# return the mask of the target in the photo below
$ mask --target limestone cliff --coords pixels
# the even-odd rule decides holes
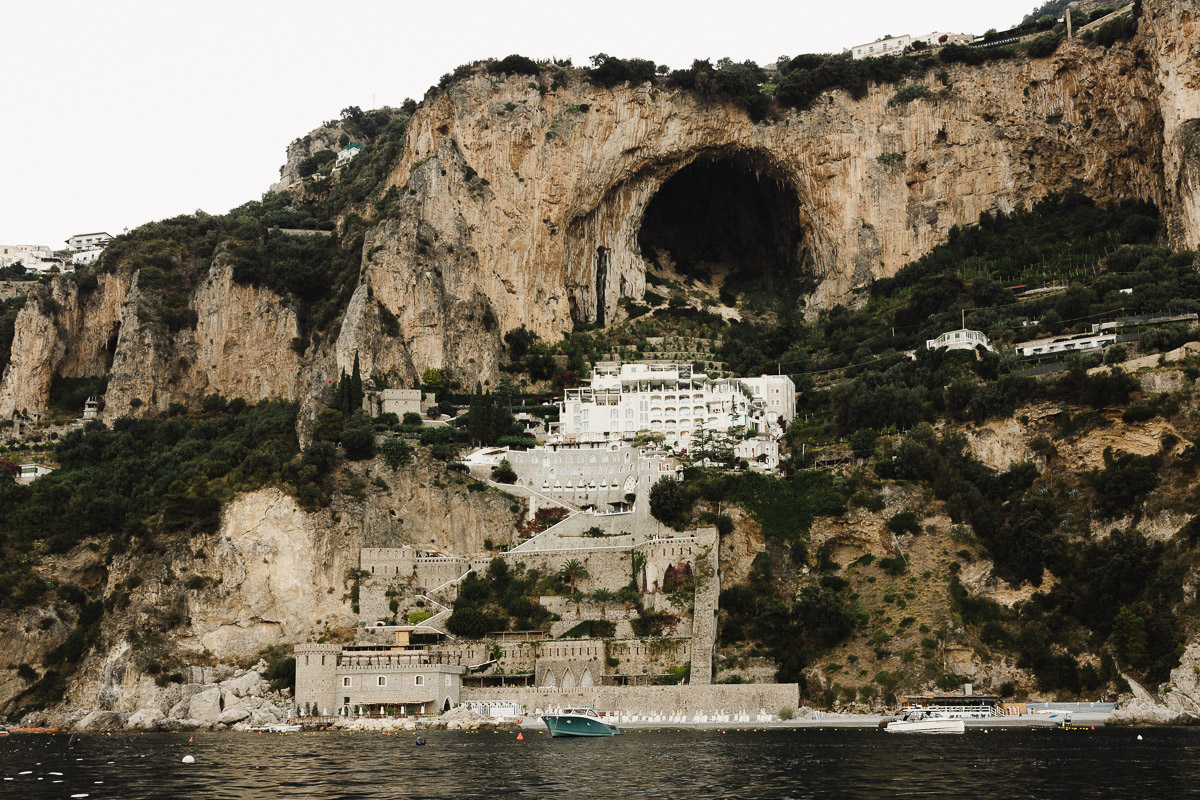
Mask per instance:
[[[405,545],[453,553],[483,552],[485,537],[502,545],[511,543],[522,504],[495,490],[468,491],[466,478],[449,478],[436,463],[419,459],[399,473],[386,467],[381,460],[360,464],[355,470],[380,481],[362,501],[341,496],[327,509],[305,512],[290,495],[273,488],[241,494],[225,506],[217,532],[169,544],[163,552],[126,552],[107,560],[93,541],[65,556],[45,558],[38,573],[83,590],[91,598],[106,600],[109,610],[92,649],[86,652],[50,719],[60,721],[82,716],[72,708],[130,713],[152,707],[173,718],[183,713],[168,713],[181,698],[178,685],[156,683],[153,677],[185,672],[192,665],[250,664],[265,647],[298,643],[344,632],[358,622],[350,592],[361,546],[397,547]],[[68,638],[75,621],[69,611],[31,608],[19,614],[0,612],[0,633],[20,643],[7,664],[0,665],[0,716],[26,701],[27,680],[21,678],[16,665],[39,665]]]
[[[838,89],[821,96],[806,111],[785,111],[756,124],[740,109],[659,85],[595,87],[577,73],[565,84],[475,71],[445,90],[433,90],[415,112],[398,151],[373,198],[346,209],[368,220],[360,277],[337,329],[300,357],[291,346],[300,329],[287,302],[269,292],[237,286],[220,254],[194,289],[195,329],[172,333],[150,322],[134,276],[110,275],[86,295],[61,284],[44,292],[18,319],[12,362],[0,383],[0,417],[43,410],[52,375],[109,374],[108,415],[164,409],[172,402],[192,403],[212,391],[253,401],[272,395],[304,401],[306,420],[320,403],[315,397],[359,353],[364,369],[408,384],[429,366],[445,369],[465,386],[495,378],[503,333],[522,324],[549,340],[580,323],[609,323],[622,316],[619,300],[643,298],[648,254],[643,252],[646,211],[672,179],[715,165],[745,180],[735,190],[718,182],[705,184],[739,220],[765,214],[783,234],[775,257],[814,276],[808,309],[848,300],[871,279],[889,275],[943,239],[951,226],[975,221],[981,211],[1018,208],[1052,192],[1078,188],[1101,201],[1141,197],[1163,208],[1174,245],[1200,244],[1200,71],[1196,66],[1197,1],[1146,0],[1138,36],[1107,49],[1067,41],[1052,58],[1010,60],[928,74],[929,96],[895,104],[896,85],[875,85],[858,101]],[[295,182],[300,160],[338,141],[345,124],[325,126],[289,147],[283,183]],[[686,209],[677,209],[681,237],[688,237]]]

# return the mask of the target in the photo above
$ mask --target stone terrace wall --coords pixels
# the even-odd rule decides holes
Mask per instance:
[[[522,715],[529,716],[541,711],[592,704],[596,709],[620,713],[624,717],[634,716],[693,717],[697,715],[778,713],[781,708],[795,709],[799,703],[798,684],[731,684],[696,686],[609,687],[605,686],[569,689],[531,688],[511,688],[463,689],[461,701],[512,701],[520,706]]]

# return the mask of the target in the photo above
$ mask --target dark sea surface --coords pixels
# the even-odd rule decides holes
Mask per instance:
[[[177,734],[84,735],[73,743],[68,736],[12,736],[0,740],[0,798],[255,798],[467,798],[471,797],[622,798],[877,798],[881,797],[1004,798],[1088,797],[1173,799],[1200,796],[1200,729],[1107,729],[1076,731],[1050,729],[970,730],[964,735],[932,736],[887,734],[873,729],[814,729],[761,731],[681,730],[629,731],[619,737],[598,739],[552,739],[544,733],[526,732],[521,742],[514,733],[422,731],[428,744],[417,747],[415,734],[329,733],[270,735],[219,733]],[[194,755],[195,764],[181,763],[185,755]]]

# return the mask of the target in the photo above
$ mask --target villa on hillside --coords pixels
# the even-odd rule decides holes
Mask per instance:
[[[338,153],[334,164],[335,168],[339,168],[350,162],[354,158],[361,153],[364,146],[356,142],[351,142]]]
[[[996,352],[987,336],[980,331],[963,328],[944,333],[934,339],[926,340],[926,348],[930,350],[940,349],[955,350],[973,350],[980,346],[991,352]]]
[[[917,42],[930,47],[951,44],[968,44],[976,38],[970,34],[957,34],[938,32],[933,32],[919,36],[911,36],[907,34],[896,36],[889,36],[867,43],[850,47],[849,51],[854,59],[859,59],[891,55],[900,55],[907,47]]]
[[[662,435],[666,444],[674,449],[686,449],[694,434],[702,429],[722,432],[739,427],[750,433],[779,438],[787,424],[795,417],[795,385],[787,375],[762,375],[758,377],[714,379],[684,363],[597,364],[587,387],[566,390],[563,400],[559,402],[560,422],[551,429],[565,439],[582,442],[630,438],[643,431]]]
[[[93,232],[87,233],[75,234],[66,240],[68,250],[75,252],[102,248],[113,239],[113,236],[105,232]]]

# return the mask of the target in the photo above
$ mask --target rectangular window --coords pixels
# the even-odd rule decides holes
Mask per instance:
[[[342,687],[351,687],[351,678],[348,676],[344,676],[342,680]]]
[[[423,676],[417,674],[414,678],[414,685],[419,686],[424,685]]]
[[[386,676],[378,676],[377,681],[377,685],[381,687],[386,686],[386,680],[387,682]]]

